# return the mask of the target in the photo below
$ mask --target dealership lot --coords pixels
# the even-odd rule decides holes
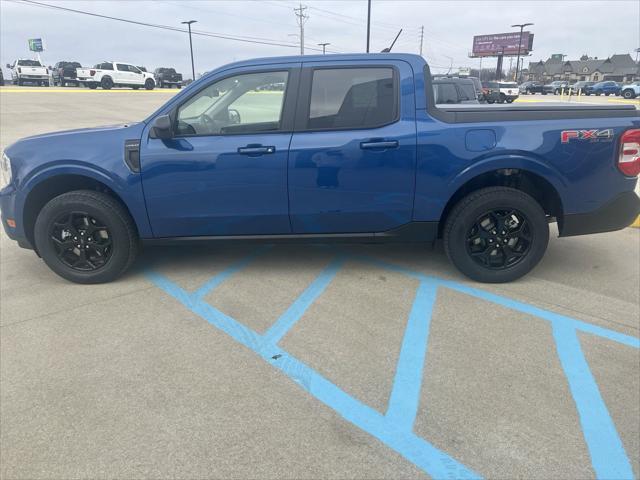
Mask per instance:
[[[20,249],[2,234],[0,258],[0,458],[2,478],[156,477],[201,478],[376,478],[475,477],[579,478],[640,476],[640,229],[627,229],[619,232],[551,241],[547,255],[530,275],[510,285],[484,285],[466,281],[447,261],[440,245],[355,246],[227,245],[147,248],[129,275],[110,285],[76,286],[56,277],[33,252]],[[48,131],[140,120],[166,101],[177,90],[138,91],[0,87],[0,147],[25,136]],[[523,96],[520,101],[560,101],[559,97]],[[597,104],[624,100],[600,97],[587,100]]]

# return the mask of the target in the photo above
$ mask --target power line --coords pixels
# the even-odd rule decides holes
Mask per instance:
[[[309,17],[305,12],[308,9],[305,5],[304,8],[301,2],[298,8],[294,8],[294,12],[300,29],[300,35],[299,33],[300,41],[300,51],[301,55],[304,55],[304,26]]]
[[[185,33],[189,31],[182,28],[159,24],[155,24],[129,19],[94,13],[45,3],[32,0],[8,0],[16,3],[36,7],[47,8],[112,20],[131,24]],[[237,41],[246,43],[285,47],[290,48],[298,48],[298,45],[289,43],[283,43],[279,40],[256,37],[249,37],[204,31],[197,31],[193,30],[191,34],[209,37]],[[321,52],[320,48],[309,47],[310,50]]]

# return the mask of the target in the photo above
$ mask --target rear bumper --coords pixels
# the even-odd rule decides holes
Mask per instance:
[[[619,230],[631,225],[640,213],[640,199],[633,191],[623,193],[595,211],[581,214],[573,214],[565,215],[560,223],[560,236],[563,237],[597,233]]]

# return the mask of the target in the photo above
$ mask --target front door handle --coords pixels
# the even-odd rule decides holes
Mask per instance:
[[[361,149],[385,149],[396,148],[399,146],[399,142],[396,140],[391,141],[375,141],[363,142],[359,145]]]
[[[274,153],[276,149],[275,146],[250,145],[249,145],[237,148],[237,152],[240,154],[257,156],[265,154],[270,154]]]

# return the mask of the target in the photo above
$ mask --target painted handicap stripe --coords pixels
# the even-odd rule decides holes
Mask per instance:
[[[369,433],[434,478],[481,478],[478,474],[412,432],[418,408],[432,312],[438,288],[447,288],[549,321],[552,327],[558,355],[577,409],[583,433],[597,478],[606,479],[631,479],[633,475],[627,455],[582,351],[576,332],[585,332],[631,347],[640,348],[640,339],[459,283],[429,276],[401,266],[358,255],[341,255],[331,262],[265,334],[261,335],[203,301],[204,296],[250,263],[259,253],[257,252],[213,277],[193,293],[187,292],[163,276],[153,272],[147,274],[148,278],[164,291],[211,324],[260,356],[294,381],[302,388],[354,425]],[[352,397],[320,374],[279,347],[277,343],[290,330],[328,286],[346,259],[368,262],[381,268],[407,275],[420,281],[403,338],[387,413],[383,415]]]

